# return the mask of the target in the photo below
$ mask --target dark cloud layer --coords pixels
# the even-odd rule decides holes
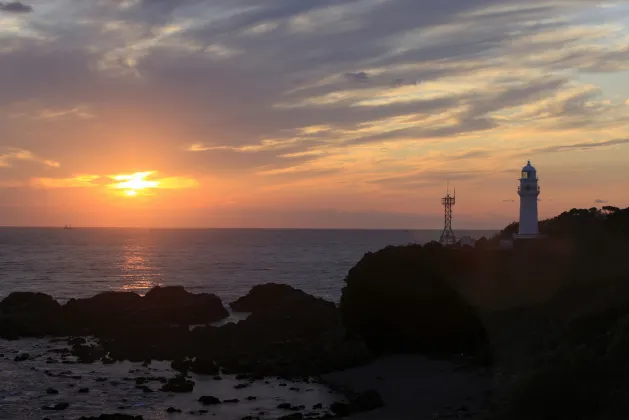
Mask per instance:
[[[7,2],[9,3],[0,2],[0,12],[17,13],[28,13],[33,11],[32,6],[27,5],[20,2]]]
[[[583,151],[600,148],[611,147],[625,144],[629,144],[629,139],[615,139],[606,141],[598,142],[580,143],[568,145],[563,145],[553,146],[542,148],[537,149],[532,152],[534,153],[549,153],[571,151]]]

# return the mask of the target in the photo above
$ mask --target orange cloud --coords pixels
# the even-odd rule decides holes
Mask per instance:
[[[78,175],[71,178],[36,178],[31,181],[31,185],[34,187],[50,189],[68,188],[94,187],[99,185],[92,182],[101,177],[98,175]]]
[[[6,148],[4,153],[0,153],[0,167],[7,167],[12,166],[12,161],[27,161],[39,163],[50,167],[57,168],[61,166],[60,163],[52,160],[44,159],[35,155],[34,153],[28,150],[19,148],[11,148]]]
[[[39,188],[57,189],[62,188],[73,188],[94,187],[103,186],[109,189],[118,190],[122,190],[122,194],[132,197],[138,195],[149,195],[149,190],[160,189],[186,189],[195,188],[200,185],[196,179],[187,177],[178,176],[159,178],[155,177],[158,173],[155,171],[146,171],[129,174],[124,174],[110,175],[106,176],[93,174],[85,174],[79,175],[69,178],[36,178],[31,181],[31,186]]]

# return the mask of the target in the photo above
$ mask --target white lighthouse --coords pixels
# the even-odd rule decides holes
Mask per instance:
[[[536,170],[529,161],[527,165],[522,169],[518,193],[520,197],[520,212],[519,233],[515,239],[521,239],[534,238],[538,237],[539,232],[538,225],[538,198],[540,191]]]

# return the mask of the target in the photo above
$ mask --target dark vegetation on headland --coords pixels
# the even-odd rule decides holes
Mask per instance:
[[[81,363],[156,360],[173,360],[172,366],[183,373],[190,371],[201,374],[238,373],[254,378],[277,376],[291,378],[312,376],[360,365],[381,354],[412,352],[474,364],[493,364],[500,386],[488,417],[495,420],[562,419],[616,419],[629,417],[629,311],[629,209],[606,208],[573,210],[539,223],[545,239],[527,242],[527,246],[501,250],[499,243],[517,231],[517,224],[508,225],[497,237],[480,240],[475,247],[445,248],[436,243],[391,247],[364,256],[348,273],[340,307],[284,285],[270,284],[254,287],[248,294],[230,305],[234,311],[252,312],[246,320],[217,327],[208,325],[229,315],[218,297],[210,294],[190,294],[180,287],[155,288],[142,298],[134,293],[110,292],[60,305],[46,294],[14,293],[0,303],[0,337],[8,339],[49,335],[66,337],[92,335],[98,338],[96,346],[70,338],[73,353]],[[376,396],[363,400],[355,396],[356,408],[374,408],[380,404]],[[172,389],[190,386],[183,377],[173,378]]]

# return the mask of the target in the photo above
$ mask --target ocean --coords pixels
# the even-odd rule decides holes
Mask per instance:
[[[245,294],[255,285],[270,282],[287,283],[312,294],[338,302],[347,272],[366,252],[378,250],[386,246],[426,242],[440,237],[440,231],[313,230],[228,229],[198,230],[1,228],[0,233],[0,299],[14,291],[35,291],[47,293],[62,302],[73,297],[88,297],[102,291],[132,291],[142,294],[156,285],[182,285],[191,292],[212,292],[221,297],[226,304]],[[35,420],[46,417],[52,420],[72,419],[109,413],[141,415],[148,420],[163,420],[175,418],[166,412],[171,406],[183,412],[173,415],[180,420],[196,420],[207,410],[206,416],[225,420],[240,420],[252,415],[262,418],[279,418],[287,413],[279,405],[287,403],[313,410],[319,404],[326,408],[343,397],[321,384],[268,378],[264,381],[245,382],[234,375],[222,374],[222,380],[192,374],[191,378],[196,384],[192,393],[180,394],[159,391],[159,383],[150,383],[148,392],[137,388],[133,377],[173,377],[176,373],[167,362],[154,361],[148,366],[132,362],[77,364],[74,356],[66,357],[70,350],[67,343],[48,338],[11,341],[0,340],[0,372],[4,380],[0,384],[0,419]],[[213,395],[222,400],[236,398],[240,402],[205,407],[196,400],[203,395]],[[70,404],[63,411],[50,411],[45,408],[62,402]],[[460,231],[457,235],[486,236],[494,232]],[[26,354],[28,360],[18,361],[17,356]]]
[[[338,303],[346,274],[367,252],[376,251],[388,245],[401,245],[438,240],[441,232],[437,230],[311,230],[289,229],[200,229],[196,230],[79,228],[69,230],[58,228],[0,228],[0,299],[15,291],[34,291],[47,293],[62,302],[73,297],[88,297],[103,291],[132,291],[142,294],[157,285],[183,285],[190,293],[208,292],[216,294],[228,303],[244,295],[255,285],[271,282],[285,283],[315,295]],[[456,236],[468,235],[476,238],[493,235],[495,231],[455,231]]]

